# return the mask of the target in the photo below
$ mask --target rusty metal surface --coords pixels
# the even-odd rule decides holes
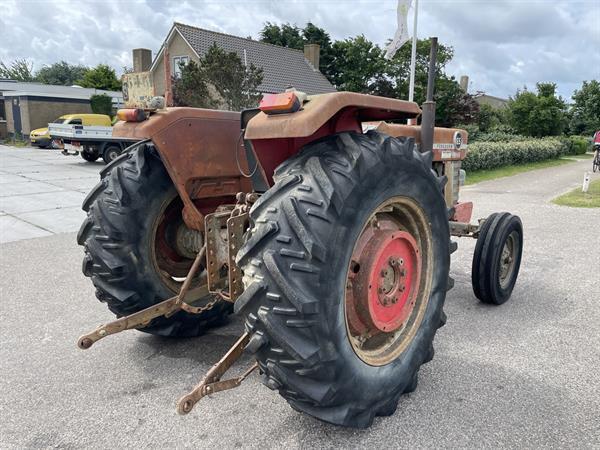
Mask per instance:
[[[196,403],[205,396],[214,393],[234,388],[240,385],[258,366],[256,362],[251,365],[241,376],[227,380],[221,381],[221,378],[234,363],[238,360],[249,341],[250,335],[246,331],[228,351],[206,374],[202,380],[191,392],[180,398],[177,404],[177,412],[182,415],[187,414],[191,411]]]
[[[240,167],[247,172],[248,166],[240,137],[240,114],[235,112],[210,110],[195,108],[168,108],[152,114],[148,120],[141,122],[118,122],[113,129],[114,136],[142,139],[151,139],[161,158],[184,204],[183,218],[190,228],[202,230],[204,225],[204,214],[198,206],[202,199],[223,197],[223,203],[232,202],[236,193],[242,191],[248,192],[252,191],[251,181],[240,174],[236,161],[235,151],[239,151]]]
[[[228,264],[229,294],[229,300],[233,302],[242,294],[244,287],[242,279],[242,272],[235,260],[238,251],[244,243],[244,234],[249,222],[248,212],[242,212],[237,215],[233,216],[227,220],[228,252]]]
[[[231,215],[231,210],[226,211],[219,211],[215,213],[206,215],[205,220],[205,226],[207,254],[207,264],[208,288],[209,292],[220,294],[227,288],[228,275],[223,274],[223,268],[227,265],[229,260],[228,253],[228,241],[227,222]]]
[[[246,129],[245,137],[250,140],[259,139],[306,137],[310,136],[335,115],[346,109],[354,109],[359,122],[374,120],[380,120],[410,118],[417,116],[422,112],[416,103],[394,99],[348,92],[337,92],[309,97],[309,101],[303,105],[303,109],[295,113],[290,114],[270,115],[261,112],[250,120]]]
[[[450,228],[450,233],[452,236],[463,237],[470,237],[477,238],[481,226],[483,222],[481,219],[478,225],[467,223],[452,221],[449,222]]]
[[[435,127],[434,131],[433,146],[433,161],[463,160],[466,156],[468,145],[468,134],[465,130],[454,128]],[[421,136],[419,125],[412,125],[394,124],[383,122],[370,124],[372,128],[383,133],[396,137],[411,137],[415,139],[415,143],[420,144]],[[455,132],[460,132],[462,136],[462,145],[457,149],[454,140]]]
[[[208,214],[205,219],[205,229],[206,235],[208,288],[210,292],[218,294],[225,300],[233,302],[241,295],[244,289],[242,279],[242,272],[235,260],[237,253],[244,241],[244,235],[249,224],[248,213],[252,205],[258,198],[258,194],[253,193],[249,194],[241,193],[236,193],[236,205],[223,205],[214,214]]]
[[[184,303],[179,303],[179,296],[172,297],[157,304],[127,316],[118,319],[112,322],[99,326],[96,330],[84,335],[79,338],[77,344],[80,349],[89,349],[94,343],[107,336],[131,329],[140,328],[145,326],[152,320],[163,315],[168,316],[181,309],[181,305],[185,305],[206,296],[208,292],[206,285],[200,287],[190,290],[184,298]]]

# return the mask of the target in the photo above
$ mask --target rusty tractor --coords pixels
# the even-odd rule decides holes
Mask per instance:
[[[78,346],[85,350],[104,337],[129,329],[165,336],[195,336],[224,321],[231,311],[244,316],[244,334],[192,391],[178,400],[177,411],[186,415],[203,396],[236,387],[257,368],[266,386],[279,392],[293,408],[327,422],[350,427],[368,427],[376,416],[392,415],[402,394],[416,390],[419,367],[434,358],[433,337],[446,320],[442,305],[454,282],[449,275],[450,256],[458,246],[450,237],[477,238],[472,267],[473,292],[483,303],[502,304],[510,297],[518,275],[523,243],[521,219],[508,213],[495,213],[472,225],[472,204],[458,200],[461,173],[460,166],[467,153],[468,135],[463,129],[434,128],[435,105],[433,101],[434,43],[430,65],[427,99],[422,108],[412,102],[345,92],[309,96],[297,91],[265,95],[259,108],[238,113],[188,108],[170,108],[154,111],[131,109],[122,111],[114,134],[140,140],[101,171],[101,180],[82,205],[87,215],[78,235],[78,243],[86,248],[82,272],[92,280],[98,297],[119,318],[79,338]],[[225,373],[244,351],[254,354],[256,362],[240,376],[223,380]],[[421,125],[405,125],[420,118]]]

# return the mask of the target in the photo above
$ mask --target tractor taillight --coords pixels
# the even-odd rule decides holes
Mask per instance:
[[[123,121],[130,122],[140,122],[146,120],[146,115],[143,109],[139,108],[129,108],[125,109],[121,109],[117,111],[117,115],[118,119]]]
[[[284,92],[286,93],[274,94],[264,94],[262,99],[259,105],[259,109],[267,114],[275,114],[292,113],[297,111],[300,109],[301,105],[300,101],[294,92]]]

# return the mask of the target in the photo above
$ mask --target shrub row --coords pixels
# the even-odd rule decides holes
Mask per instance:
[[[570,154],[585,154],[589,150],[591,150],[591,144],[590,139],[582,136],[578,136],[574,135],[569,137],[571,148]]]
[[[529,139],[517,141],[513,140],[505,142],[482,141],[474,142],[469,144],[469,150],[465,159],[462,164],[462,168],[467,171],[483,170],[487,170],[510,165],[516,165],[556,158],[566,154],[570,151],[570,147],[563,139],[552,137],[547,138],[535,139]]]

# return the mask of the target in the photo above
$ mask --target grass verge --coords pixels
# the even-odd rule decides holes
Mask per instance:
[[[489,170],[484,170],[471,172],[467,172],[466,181],[466,185],[470,185],[489,180],[506,177],[533,170],[558,166],[575,162],[574,159],[561,158],[557,159],[554,159],[524,164],[516,166],[507,166]]]
[[[564,156],[564,158],[569,159],[580,159],[578,160],[592,159],[594,155],[593,153],[584,153],[586,154],[572,155],[568,155]]]
[[[600,180],[595,180],[590,183],[589,188],[587,193],[581,192],[581,186],[552,200],[553,203],[563,206],[590,208],[600,208]]]

